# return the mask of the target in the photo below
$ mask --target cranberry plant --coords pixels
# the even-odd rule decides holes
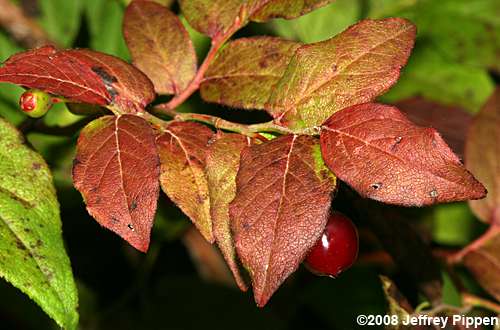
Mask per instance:
[[[278,17],[293,19],[331,2],[326,0],[295,1],[291,0],[179,0],[181,11],[190,26],[211,38],[211,48],[199,66],[193,43],[179,17],[166,7],[154,1],[134,0],[128,5],[123,23],[123,33],[132,57],[131,64],[117,57],[87,49],[60,49],[49,45],[12,55],[0,68],[0,81],[44,91],[35,101],[65,102],[71,111],[84,108],[92,120],[80,132],[73,165],[73,182],[83,197],[89,214],[104,227],[116,233],[136,249],[147,254],[154,217],[162,190],[189,218],[207,241],[218,245],[241,291],[251,286],[257,306],[264,306],[288,277],[300,266],[325,230],[340,181],[348,185],[362,197],[387,204],[411,207],[485,198],[487,189],[470,173],[434,128],[418,126],[396,107],[374,101],[394,85],[410,55],[416,35],[415,24],[403,18],[364,19],[328,40],[306,44],[274,37],[260,36],[230,39],[249,22],[264,22]],[[78,323],[76,291],[62,241],[58,207],[49,169],[40,156],[24,145],[16,129],[2,119],[0,126],[1,213],[0,274],[35,300],[59,325],[71,329]],[[211,114],[179,111],[179,107],[198,90],[204,101],[228,106],[226,111],[251,110],[265,111],[273,120],[251,125],[226,120]],[[499,174],[481,163],[483,134],[498,135],[497,125],[491,123],[491,133],[474,127],[466,153],[471,169],[492,188]],[[473,208],[486,222],[498,221],[498,195],[492,199],[474,202]],[[482,118],[498,117],[497,105],[489,105]],[[465,263],[473,264],[478,259],[466,257],[478,250],[464,251]]]

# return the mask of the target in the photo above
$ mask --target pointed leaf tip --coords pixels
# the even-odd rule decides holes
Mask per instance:
[[[380,104],[368,103],[350,107],[331,116],[322,126],[321,137],[321,150],[326,163],[337,176],[355,189],[363,196],[387,203],[408,206],[419,206],[439,203],[483,198],[486,194],[486,189],[463,166],[435,129],[420,127],[412,123],[395,107]]]

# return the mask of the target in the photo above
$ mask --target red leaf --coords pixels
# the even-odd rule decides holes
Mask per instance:
[[[154,132],[147,122],[137,116],[129,115],[121,116],[104,116],[92,122],[84,128],[78,140],[76,157],[74,162],[73,173],[74,186],[83,194],[89,212],[101,225],[115,232],[140,251],[144,252],[148,250],[151,228],[153,223],[159,191],[159,159],[155,144]]]
[[[310,136],[286,135],[260,145],[251,146],[243,150],[241,155],[240,168],[237,175],[237,194],[230,206],[230,212],[235,243],[238,254],[251,276],[257,305],[264,306],[272,295],[288,276],[297,269],[309,250],[316,242],[325,227],[329,212],[332,194],[335,187],[335,178],[322,161],[318,143],[316,139]]]
[[[500,302],[500,227],[492,224],[489,229],[479,238],[464,249],[463,262],[464,264],[474,276],[481,286],[496,299]]]
[[[161,174],[160,179],[162,189],[181,209],[192,221],[208,242],[214,242],[210,212],[210,204],[207,179],[204,170],[208,145],[214,133],[206,126],[192,122],[174,122],[167,127],[162,135],[157,138],[157,143],[161,164]]]
[[[40,48],[16,54],[10,57],[0,69],[0,82],[8,82],[32,88],[37,88],[56,95],[63,96],[73,101],[95,104],[103,106],[113,104],[125,109],[132,109],[143,108],[155,98],[152,83],[144,74],[134,67],[118,58],[105,54],[84,49],[68,50],[58,50],[51,45]]]
[[[184,90],[195,75],[197,66],[195,50],[187,32],[178,17],[164,6],[150,1],[133,1],[126,10],[123,27],[125,39],[132,55],[134,64],[150,77],[153,82],[158,93],[167,94],[177,94]]]
[[[458,156],[463,157],[464,151],[466,133],[471,123],[472,119],[471,114],[458,107],[442,105],[419,97],[415,97],[398,102],[395,105],[414,123],[420,126],[429,126],[435,128],[441,134],[443,138],[451,148]]]
[[[484,184],[489,192],[488,197],[480,201],[471,201],[470,205],[475,214],[481,219],[486,222],[495,222],[500,225],[500,89],[498,87],[481,112],[475,117],[467,138],[465,162],[471,170]]]
[[[326,121],[321,131],[321,150],[326,163],[334,173],[364,196],[387,203],[409,206],[417,206],[433,204],[439,202],[448,202],[483,198],[486,194],[486,190],[462,165],[457,157],[449,148],[435,129],[419,127],[410,122],[397,108],[379,104],[367,103],[345,109],[335,114]]]

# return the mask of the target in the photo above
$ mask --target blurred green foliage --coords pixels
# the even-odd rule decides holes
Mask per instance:
[[[161,196],[162,201],[152,236],[159,252],[153,257],[141,255],[130,249],[115,235],[101,228],[86,212],[81,196],[71,185],[71,165],[76,137],[52,137],[41,134],[28,134],[28,140],[46,159],[53,171],[61,205],[64,234],[75,275],[79,284],[81,329],[196,329],[203,328],[232,329],[236,327],[244,329],[355,329],[355,314],[383,314],[386,306],[377,273],[387,273],[414,305],[423,301],[407,276],[390,266],[369,264],[356,266],[337,279],[318,278],[301,269],[281,288],[265,309],[257,310],[250,295],[228,288],[201,282],[179,238],[189,223],[179,210]],[[236,35],[241,36],[266,33],[308,43],[328,39],[362,18],[377,18],[393,16],[407,17],[416,23],[419,31],[413,54],[397,85],[380,99],[390,103],[414,96],[421,96],[440,103],[459,106],[475,113],[495,88],[500,70],[500,1],[494,0],[338,0],[332,4],[295,20],[275,20],[265,24],[251,24]],[[52,38],[65,47],[86,47],[130,59],[120,30],[126,1],[112,0],[38,0],[37,19]],[[414,211],[414,221],[424,224],[434,247],[461,247],[475,238],[484,228],[471,213],[465,202]],[[27,297],[0,280],[0,327],[7,329],[53,329],[54,325]],[[265,114],[233,111],[214,105],[204,104],[197,96],[182,106],[182,111],[212,112],[228,119],[252,122],[266,118]],[[17,125],[27,118],[17,109],[17,100],[23,89],[7,84],[0,84],[0,115]],[[80,119],[59,105],[45,119],[49,125],[66,125]],[[0,29],[0,61],[23,49]],[[444,302],[455,305],[459,303],[459,296],[449,276],[444,274]],[[209,47],[210,40],[189,28],[200,61]],[[362,253],[375,250],[379,247],[362,239]],[[363,231],[363,219],[354,219]],[[467,283],[474,283],[467,274],[462,274]],[[471,291],[481,293],[476,285],[471,285]]]

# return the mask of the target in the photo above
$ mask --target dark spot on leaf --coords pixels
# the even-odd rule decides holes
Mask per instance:
[[[401,143],[402,139],[402,138],[403,137],[399,136],[395,138],[395,142],[394,143],[391,147],[391,151],[394,152],[397,146]]]
[[[93,72],[97,74],[101,79],[104,84],[106,89],[110,95],[112,99],[113,101],[118,94],[118,93],[113,86],[113,82],[114,83],[118,82],[117,78],[114,76],[108,73],[104,68],[96,66],[95,66],[91,68]]]
[[[242,224],[242,228],[245,230],[249,230],[251,226],[250,225],[248,222],[243,222]]]
[[[137,207],[137,201],[135,200],[133,200],[130,206],[130,211],[134,211]]]
[[[115,217],[111,217],[111,222],[115,224],[120,222],[119,221],[116,217]]]
[[[371,186],[370,186],[373,190],[377,190],[381,188],[382,187],[382,183],[378,182],[371,184]]]
[[[39,163],[33,163],[32,165],[32,169],[35,170],[39,170],[41,168],[41,164]]]
[[[334,64],[332,66],[332,72],[335,73],[336,72],[338,67],[336,66],[338,65]]]
[[[132,224],[128,224],[127,226],[131,231],[135,231],[135,230]]]
[[[26,246],[17,238],[16,239],[16,245],[18,249],[22,250],[26,250]]]

